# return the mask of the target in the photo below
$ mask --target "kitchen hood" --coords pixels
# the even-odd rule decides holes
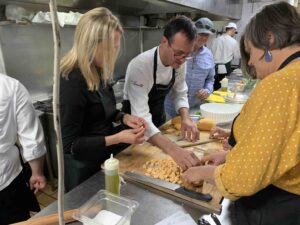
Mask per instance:
[[[92,8],[103,6],[121,15],[133,15],[137,16],[146,15],[179,14],[185,13],[189,15],[190,17],[195,18],[202,16],[206,16],[214,20],[230,20],[232,19],[237,20],[241,18],[243,0],[57,0],[58,9],[61,11],[76,11],[83,12]],[[20,5],[27,8],[33,9],[44,10],[48,9],[49,0],[0,0],[0,5],[11,4]]]

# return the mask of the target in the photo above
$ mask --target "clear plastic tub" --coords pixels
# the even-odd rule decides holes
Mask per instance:
[[[77,210],[73,216],[76,219],[80,221],[85,225],[130,225],[131,217],[140,203],[123,197],[117,196],[105,190],[101,190],[96,194]]]

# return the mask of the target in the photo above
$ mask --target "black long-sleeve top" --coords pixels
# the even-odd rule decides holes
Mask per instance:
[[[119,131],[113,127],[112,121],[113,122],[119,112],[115,107],[116,103],[112,87],[108,85],[103,90],[106,96],[102,96],[101,91],[89,91],[85,80],[80,70],[76,69],[69,74],[68,79],[61,78],[60,83],[60,107],[61,125],[63,146],[65,154],[73,154],[75,158],[85,160],[102,161],[104,156],[107,157],[108,150],[112,147],[106,147],[105,136],[114,134]],[[106,112],[110,110],[111,114],[107,119]],[[106,98],[108,94],[111,98]]]

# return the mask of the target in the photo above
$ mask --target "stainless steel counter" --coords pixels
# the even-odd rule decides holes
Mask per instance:
[[[131,225],[153,225],[156,223],[178,211],[184,211],[190,214],[196,222],[201,215],[211,213],[205,209],[191,203],[185,202],[170,195],[164,194],[158,191],[150,190],[145,189],[143,186],[139,186],[135,184],[127,182],[127,183],[121,186],[121,196],[138,201],[140,204],[136,211],[133,215],[131,221]],[[104,176],[103,172],[99,172],[77,187],[65,195],[65,210],[75,209],[79,207],[95,194],[99,190],[104,188]],[[34,218],[52,214],[57,212],[57,202],[54,202],[33,217]],[[230,223],[222,223],[222,225],[230,225]],[[75,222],[71,224],[82,224],[79,222]]]

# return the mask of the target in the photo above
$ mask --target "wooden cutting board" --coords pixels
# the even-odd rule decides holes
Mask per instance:
[[[141,145],[134,145],[130,146],[126,149],[120,153],[115,156],[120,162],[120,172],[121,174],[127,171],[136,172],[136,173],[145,174],[145,169],[144,171],[143,165],[148,161],[154,159],[161,159],[170,158],[170,156],[166,155],[162,150],[148,143]],[[213,198],[213,200],[209,202],[194,201],[191,203],[197,204],[201,206],[211,210],[212,212],[219,213],[221,212],[221,207],[220,202],[222,198],[221,194],[217,191],[216,187],[207,183],[204,183],[201,193],[209,193]],[[185,149],[193,151],[199,156],[199,152],[205,155],[216,151],[216,149],[221,149],[221,144],[216,142],[210,143],[198,146],[190,147]],[[175,191],[174,194],[175,197]]]
[[[171,121],[168,121],[160,127],[161,132],[162,134],[173,142],[174,142],[179,146],[184,148],[187,147],[204,144],[217,141],[216,139],[210,139],[209,137],[210,135],[208,131],[200,131],[199,134],[199,140],[195,142],[191,142],[186,140],[181,140],[181,131],[175,129],[173,125],[172,126]],[[170,129],[173,132],[169,132]]]

